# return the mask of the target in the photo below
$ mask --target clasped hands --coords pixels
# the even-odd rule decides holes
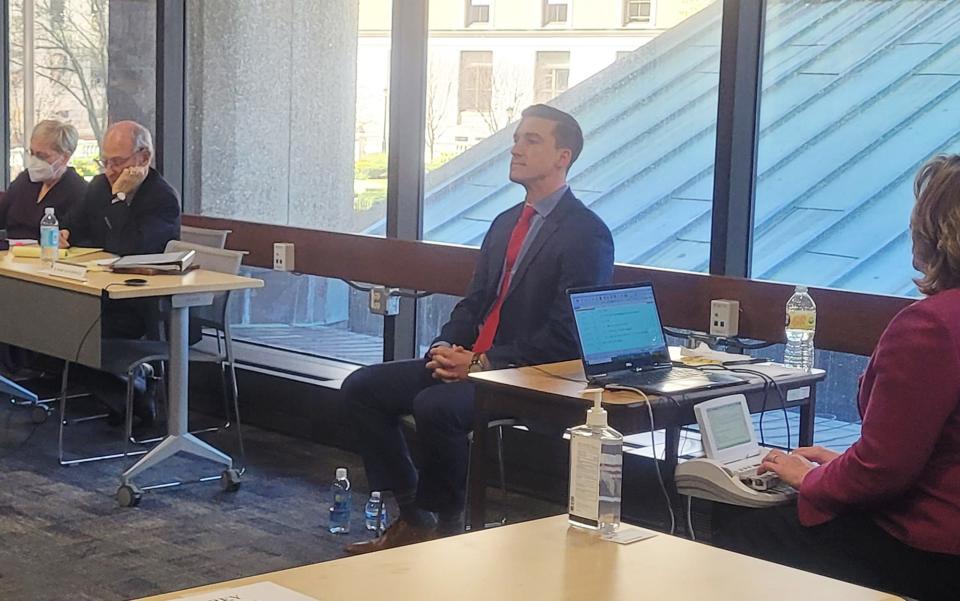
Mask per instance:
[[[432,377],[447,383],[462,381],[467,378],[469,366],[473,359],[473,352],[458,345],[449,346],[438,345],[430,349],[428,353],[429,360],[426,364],[426,368],[432,370]]]
[[[758,474],[773,472],[785,483],[794,488],[799,489],[803,480],[810,471],[819,465],[825,464],[840,456],[838,452],[819,446],[800,447],[788,453],[777,449],[772,450],[763,458]]]

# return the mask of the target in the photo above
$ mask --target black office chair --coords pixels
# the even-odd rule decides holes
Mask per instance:
[[[214,336],[216,341],[216,350],[208,350],[195,344],[189,350],[189,362],[215,363],[219,368],[225,420],[222,425],[191,432],[195,434],[235,428],[237,433],[238,452],[240,457],[240,474],[245,470],[245,452],[240,424],[240,419],[235,359],[228,312],[231,295],[229,291],[215,295],[211,305],[192,308],[190,312],[190,325]],[[176,252],[193,250],[197,253],[195,262],[202,269],[235,275],[239,274],[244,252],[217,248],[172,239],[166,246],[166,252]]]
[[[523,426],[519,420],[511,418],[490,420],[487,425],[487,429],[496,429],[497,443],[497,451],[501,497],[506,502],[507,496],[504,452],[503,437],[503,428]],[[413,415],[405,415],[401,417],[402,422],[416,433],[416,421]],[[498,522],[484,524],[487,527],[493,527],[507,524],[507,517],[505,509]],[[473,438],[472,431],[468,436],[469,442],[472,446]],[[469,487],[470,477],[468,462],[467,482]],[[469,516],[469,504],[465,508],[465,516]],[[469,499],[469,489],[466,492],[466,498]]]
[[[67,458],[64,442],[65,426],[105,418],[107,414],[101,414],[71,419],[68,416],[68,402],[72,396],[67,394],[70,369],[70,362],[66,361],[62,372],[58,442],[58,460],[61,466],[69,466],[99,461],[115,459],[145,454],[147,450],[143,449],[131,450],[129,444],[133,439],[132,427],[135,380],[141,369],[151,363],[169,361],[169,347],[166,342],[149,340],[103,339],[101,346],[101,370],[126,380],[124,444],[123,452]],[[160,392],[166,390],[161,377]]]

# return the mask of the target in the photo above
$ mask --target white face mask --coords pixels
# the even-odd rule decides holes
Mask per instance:
[[[29,155],[27,163],[27,169],[29,177],[32,182],[37,183],[53,180],[57,175],[57,169],[49,163],[35,156]]]

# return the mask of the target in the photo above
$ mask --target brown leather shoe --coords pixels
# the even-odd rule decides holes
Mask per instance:
[[[350,554],[361,554],[383,550],[436,539],[438,535],[435,528],[417,527],[412,525],[400,518],[391,523],[380,537],[372,540],[354,543],[346,546],[344,550]]]

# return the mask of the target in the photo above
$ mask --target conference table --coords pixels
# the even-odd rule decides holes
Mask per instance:
[[[455,536],[423,543],[230,581],[142,599],[146,601],[238,599],[266,601],[272,599],[335,601],[350,599],[497,601],[561,600],[572,601],[702,600],[721,601],[895,601],[899,597],[664,534],[623,545],[601,539],[595,534],[568,527],[565,515]],[[232,596],[216,592],[257,584],[293,590],[295,597],[264,593]]]
[[[535,423],[549,430],[562,430],[585,423],[587,408],[593,405],[580,360],[574,360],[543,365],[496,370],[471,374],[469,378],[477,384],[475,399],[475,416],[470,458],[468,493],[469,509],[468,521],[472,530],[485,528],[488,426],[492,420],[509,416],[525,423]],[[658,397],[650,394],[653,424],[645,401],[634,392],[603,390],[602,403],[607,412],[609,425],[626,435],[660,429],[665,429],[665,476],[671,478],[677,463],[681,426],[697,423],[693,406],[699,402],[731,394],[744,394],[750,411],[754,413],[774,409],[800,407],[799,446],[813,445],[816,384],[825,378],[826,372],[820,369],[805,372],[773,364],[750,364],[732,368],[765,373],[767,378],[743,371],[736,373],[745,379],[743,384]],[[680,359],[679,349],[670,348],[675,360]],[[776,381],[776,388],[768,383]]]
[[[180,275],[134,276],[109,272],[94,262],[113,256],[105,253],[94,253],[62,261],[89,267],[82,280],[51,275],[38,258],[15,257],[10,251],[2,251],[0,258],[0,342],[25,348],[57,358],[99,369],[105,361],[109,343],[100,336],[103,301],[152,298],[167,299],[170,307],[167,436],[121,475],[118,496],[123,505],[135,504],[139,499],[139,490],[132,481],[137,475],[179,453],[184,453],[204,458],[224,466],[226,475],[234,467],[231,457],[190,434],[187,427],[188,399],[189,308],[211,305],[216,293],[264,286],[262,280],[199,269]],[[129,285],[124,282],[134,277],[146,280],[146,285]]]

